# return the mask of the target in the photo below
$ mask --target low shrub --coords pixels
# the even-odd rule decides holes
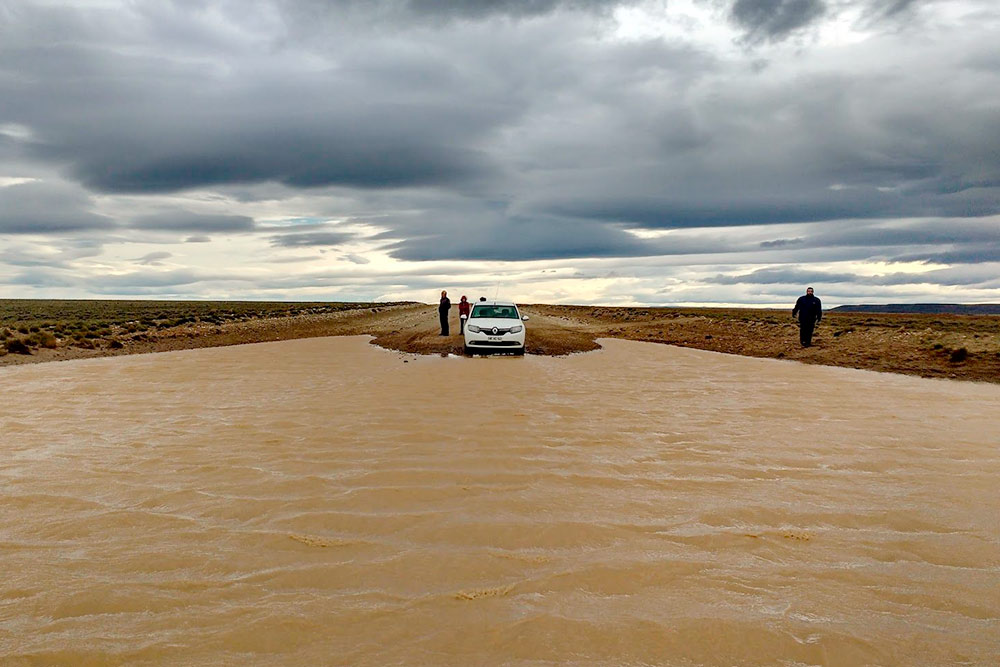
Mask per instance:
[[[5,347],[8,352],[14,354],[30,355],[31,351],[28,345],[22,340],[15,338],[16,339],[11,339],[5,342]]]
[[[57,338],[52,333],[46,332],[42,332],[36,337],[39,345],[48,349],[55,349],[58,344]]]
[[[964,347],[952,350],[950,357],[950,362],[955,363],[961,362],[966,360],[968,356],[968,350]]]

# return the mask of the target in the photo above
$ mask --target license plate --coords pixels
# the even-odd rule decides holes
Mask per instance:
[[[496,336],[489,336],[487,337],[488,341],[498,341],[496,342],[502,341],[502,337]]]

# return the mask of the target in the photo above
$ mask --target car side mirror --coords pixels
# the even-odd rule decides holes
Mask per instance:
[[[521,317],[522,321],[526,321],[529,320],[529,316],[527,315],[525,315]]]

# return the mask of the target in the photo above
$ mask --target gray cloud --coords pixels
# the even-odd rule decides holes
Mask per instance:
[[[39,244],[12,244],[0,249],[0,263],[6,264],[10,266],[31,267],[46,267],[62,269],[71,269],[76,261],[97,256],[102,252],[102,245],[97,243],[60,239]]]
[[[12,120],[37,129],[24,148],[34,159],[62,165],[73,178],[95,191],[125,193],[163,193],[216,185],[276,182],[299,188],[341,185],[364,188],[386,188],[459,182],[490,173],[489,159],[475,145],[476,136],[494,126],[509,109],[503,99],[475,99],[475,73],[463,77],[449,62],[416,62],[387,42],[373,42],[359,62],[317,71],[296,69],[297,62],[289,62],[289,71],[238,72],[233,79],[218,76],[214,68],[196,69],[168,57],[169,44],[161,57],[130,56],[94,46],[41,44],[21,38],[10,46],[0,46],[0,62],[26,82],[13,89],[8,106]],[[224,69],[235,53],[204,53]],[[427,84],[437,89],[432,96],[421,92]]]
[[[140,264],[156,266],[162,264],[162,260],[168,259],[173,256],[172,253],[164,251],[158,251],[149,253],[132,261]]]
[[[49,268],[38,267],[16,273],[5,281],[12,285],[48,288],[55,287],[64,288],[78,286],[79,280],[71,272],[59,270],[53,270]]]
[[[747,37],[750,41],[775,40],[783,38],[790,33],[807,25],[824,14],[826,7],[822,0],[736,0],[731,9],[732,19],[746,30]]]
[[[933,270],[919,273],[894,272],[875,275],[863,275],[855,273],[814,270],[795,265],[759,269],[749,273],[734,275],[718,275],[707,282],[725,285],[751,284],[758,285],[821,285],[841,284],[879,286],[901,286],[917,284],[927,284],[943,286],[999,285],[1000,279],[995,267],[982,267]]]
[[[801,238],[795,238],[791,239],[778,239],[770,241],[764,241],[759,244],[761,248],[769,249],[772,248],[779,248],[802,244],[805,241]]]
[[[578,12],[600,15],[606,14],[618,6],[637,4],[637,0],[465,0],[461,2],[442,2],[438,0],[282,0],[276,4],[286,24],[291,26],[297,35],[327,29],[332,25],[345,23],[357,27],[413,25],[436,25],[468,21],[488,21],[496,19],[519,20],[541,17],[558,12]]]
[[[905,223],[887,223],[844,225],[825,229],[812,238],[812,244],[824,247],[847,246],[847,245],[876,247],[881,246],[970,244],[1000,245],[1000,225],[994,219],[974,220],[936,220]]]
[[[332,246],[337,246],[350,241],[355,238],[354,235],[346,232],[324,231],[289,234],[272,236],[270,240],[272,246],[289,247]]]
[[[211,283],[231,283],[248,282],[248,278],[232,274],[219,274],[187,269],[178,269],[169,271],[145,270],[88,279],[86,283],[89,289],[95,293],[133,295],[152,295],[164,293],[171,293],[192,285]]]
[[[226,277],[184,269],[168,271],[134,271],[123,274],[92,276],[61,268],[45,267],[36,267],[19,273],[8,280],[10,284],[40,287],[66,287],[85,288],[96,294],[153,294],[166,290],[214,280],[238,280],[238,278]]]
[[[93,212],[91,199],[85,192],[71,186],[41,182],[27,182],[0,188],[0,234],[46,234],[106,230],[115,226],[111,219]]]
[[[246,216],[201,214],[179,209],[172,211],[164,211],[135,218],[131,221],[130,226],[136,229],[162,231],[205,232],[245,232],[252,231],[255,226],[253,219]]]
[[[724,285],[747,284],[782,284],[847,283],[858,282],[860,276],[850,273],[837,273],[804,269],[797,267],[763,268],[750,273],[731,276],[718,274],[711,282]]]
[[[935,0],[736,0],[731,3],[720,0],[716,4],[729,5],[729,16],[731,21],[744,30],[744,41],[750,45],[759,45],[766,42],[779,42],[808,28],[825,18],[842,19],[848,11],[858,11],[861,17],[858,26],[874,30],[883,25],[904,25],[914,20],[917,8]]]
[[[964,246],[960,249],[955,249],[943,251],[936,251],[900,255],[896,261],[912,261],[929,262],[945,264],[973,264],[995,262],[1000,262],[1000,243],[991,245],[978,245]]]

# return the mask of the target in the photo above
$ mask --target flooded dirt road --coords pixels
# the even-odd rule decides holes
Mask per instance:
[[[880,665],[996,664],[1000,655],[1000,426],[1000,386],[942,381],[725,355],[628,341],[602,340],[603,350],[574,356],[474,359],[407,355],[370,346],[366,337],[312,339],[0,369],[0,664],[315,665],[771,664]]]

